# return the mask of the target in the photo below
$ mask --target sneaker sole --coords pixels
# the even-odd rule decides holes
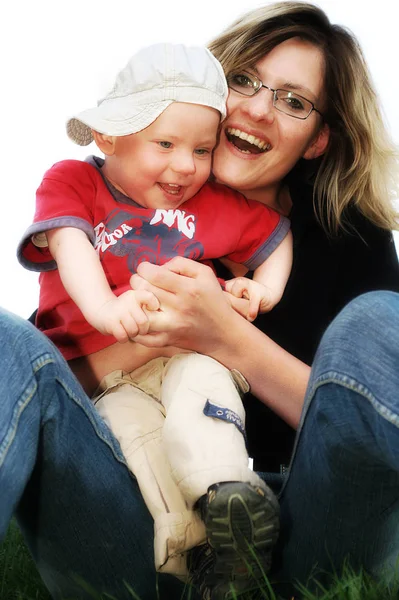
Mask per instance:
[[[271,561],[271,551],[278,538],[279,528],[279,505],[273,493],[267,487],[266,491],[241,482],[233,482],[228,484],[210,488],[207,497],[207,511],[205,523],[207,531],[208,541],[215,551],[216,561],[214,568],[214,574],[225,582],[218,585],[212,590],[211,600],[225,600],[233,596],[231,592],[231,584],[237,594],[245,592],[258,587],[256,582],[261,582],[270,567]]]

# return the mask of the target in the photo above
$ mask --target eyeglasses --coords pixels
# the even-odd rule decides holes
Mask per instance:
[[[303,120],[307,119],[314,110],[323,117],[322,113],[316,108],[312,102],[301,96],[288,90],[280,89],[274,89],[263,84],[261,80],[256,76],[245,71],[229,73],[226,78],[229,88],[245,96],[253,96],[263,88],[267,89],[273,93],[273,106],[279,111],[292,117]]]

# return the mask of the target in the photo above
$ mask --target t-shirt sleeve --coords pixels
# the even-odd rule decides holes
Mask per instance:
[[[226,257],[237,263],[242,264],[252,272],[258,267],[267,259],[283,240],[287,234],[290,228],[290,221],[276,211],[261,203],[253,200],[248,200],[241,196],[239,198],[239,208],[236,219],[240,226],[240,233],[236,249]]]
[[[93,175],[95,169],[89,164],[79,161],[70,160],[57,163],[46,173],[36,193],[36,208],[33,223],[25,232],[18,246],[17,255],[19,262],[26,268],[33,271],[47,271],[57,269],[56,264],[49,251],[47,242],[46,231],[62,227],[73,227],[83,230],[92,242],[94,241],[93,218],[93,208],[96,196],[96,179]]]

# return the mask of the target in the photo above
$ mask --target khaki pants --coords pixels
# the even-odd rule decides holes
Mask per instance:
[[[117,370],[103,379],[93,398],[96,407],[119,441],[129,467],[137,479],[144,499],[154,519],[154,548],[156,569],[183,578],[187,576],[185,551],[205,541],[206,537],[204,525],[193,506],[213,483],[225,481],[245,481],[264,488],[265,484],[248,466],[248,456],[243,435],[239,429],[245,418],[240,393],[248,391],[248,385],[243,377],[230,371],[216,361],[206,356],[193,353],[183,353],[170,358],[157,358],[129,374]],[[211,416],[204,414],[206,407]]]

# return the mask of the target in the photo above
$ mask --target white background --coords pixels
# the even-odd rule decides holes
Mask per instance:
[[[81,149],[68,140],[65,133],[65,119],[74,112],[93,106],[112,84],[116,72],[140,46],[165,41],[204,45],[243,12],[264,4],[250,0],[78,0],[64,2],[49,0],[14,0],[3,2],[0,11],[1,34],[0,39],[1,74],[0,115],[1,204],[2,208],[1,237],[4,243],[1,249],[0,305],[27,317],[37,305],[38,294],[37,275],[22,268],[15,259],[15,250],[20,238],[33,216],[36,189],[45,171],[56,161],[68,158],[84,158],[94,151],[94,145]],[[318,4],[326,11],[332,21],[348,27],[356,34],[364,50],[394,141],[399,145],[399,75],[397,47],[399,32],[391,0],[381,0],[377,3],[360,0],[319,0]]]

